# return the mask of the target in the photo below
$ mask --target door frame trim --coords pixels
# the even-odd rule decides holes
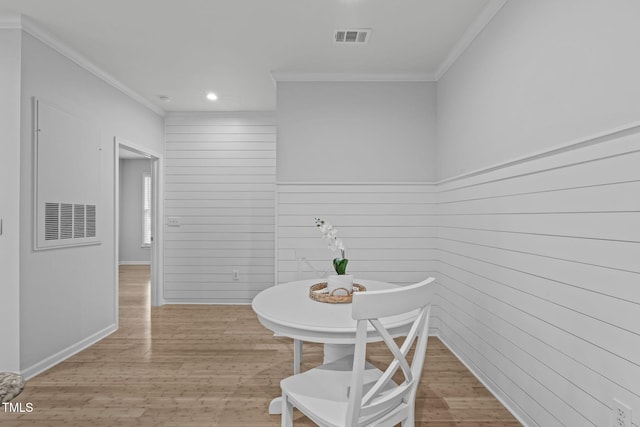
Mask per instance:
[[[114,141],[114,235],[115,246],[114,250],[115,288],[116,300],[114,304],[116,324],[119,320],[119,236],[120,220],[119,216],[120,204],[120,157],[119,153],[121,148],[137,153],[151,160],[152,192],[153,205],[152,210],[152,229],[153,243],[151,247],[151,272],[150,305],[155,306],[160,306],[164,304],[163,285],[163,261],[162,257],[164,240],[163,235],[164,214],[163,203],[163,158],[162,154],[115,136]]]

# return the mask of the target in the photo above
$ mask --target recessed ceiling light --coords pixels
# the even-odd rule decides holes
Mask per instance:
[[[210,93],[207,93],[206,98],[211,101],[215,101],[218,98],[216,94],[212,92],[208,92]]]

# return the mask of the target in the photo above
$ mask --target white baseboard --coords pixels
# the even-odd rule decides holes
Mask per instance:
[[[120,260],[119,265],[151,265],[151,261],[121,261]]]
[[[494,388],[493,383],[480,373],[476,371],[475,367],[464,360],[446,340],[446,339],[439,334],[436,335],[451,352],[484,386],[524,427],[527,427],[531,425],[536,425],[536,423],[524,414],[514,409],[513,404],[509,398],[500,393]]]
[[[103,339],[117,330],[118,328],[116,324],[113,324],[97,332],[92,335],[41,361],[28,368],[21,371],[21,374],[26,381],[58,364]]]

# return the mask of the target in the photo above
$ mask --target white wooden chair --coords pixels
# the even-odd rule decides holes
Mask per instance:
[[[352,305],[352,316],[357,322],[356,343],[353,357],[349,356],[290,377],[281,381],[282,397],[282,427],[291,427],[294,406],[319,426],[348,427],[371,426],[393,426],[400,422],[404,426],[413,426],[416,391],[419,383],[426,353],[430,310],[430,292],[429,285],[434,279],[430,278],[417,284],[388,290],[367,292],[354,294]],[[395,358],[383,372],[365,360],[369,323],[377,331]],[[400,349],[379,319],[413,311],[417,309],[417,316]],[[405,381],[397,385],[392,378],[399,368],[402,372]],[[415,341],[416,346],[411,365],[405,359]]]

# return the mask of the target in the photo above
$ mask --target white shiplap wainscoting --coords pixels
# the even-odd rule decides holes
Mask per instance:
[[[399,183],[395,184],[367,183],[277,183],[277,282],[281,283],[303,278],[315,278],[318,273],[335,274],[331,261],[335,254],[329,250],[314,222],[316,216],[329,222],[338,229],[338,237],[342,239],[347,249],[346,255],[349,260],[347,271],[355,276],[356,282],[358,277],[386,281],[403,285],[417,282],[435,274],[436,241],[437,233],[434,219],[436,196],[434,185],[421,183]],[[435,313],[433,321],[434,331],[438,324]]]
[[[248,303],[261,290],[273,285],[274,272],[275,172],[275,145],[276,137],[275,116],[270,113],[205,113],[199,114],[169,114],[166,118],[165,218],[179,218],[180,226],[165,225],[165,261],[164,298],[167,303]],[[238,269],[239,279],[233,281],[232,272]]]
[[[438,184],[438,261],[440,333],[443,340],[476,375],[526,424],[532,426],[609,426],[613,399],[617,398],[634,409],[634,426],[639,425],[635,416],[640,408],[640,131],[632,128],[569,149],[466,177]]]

